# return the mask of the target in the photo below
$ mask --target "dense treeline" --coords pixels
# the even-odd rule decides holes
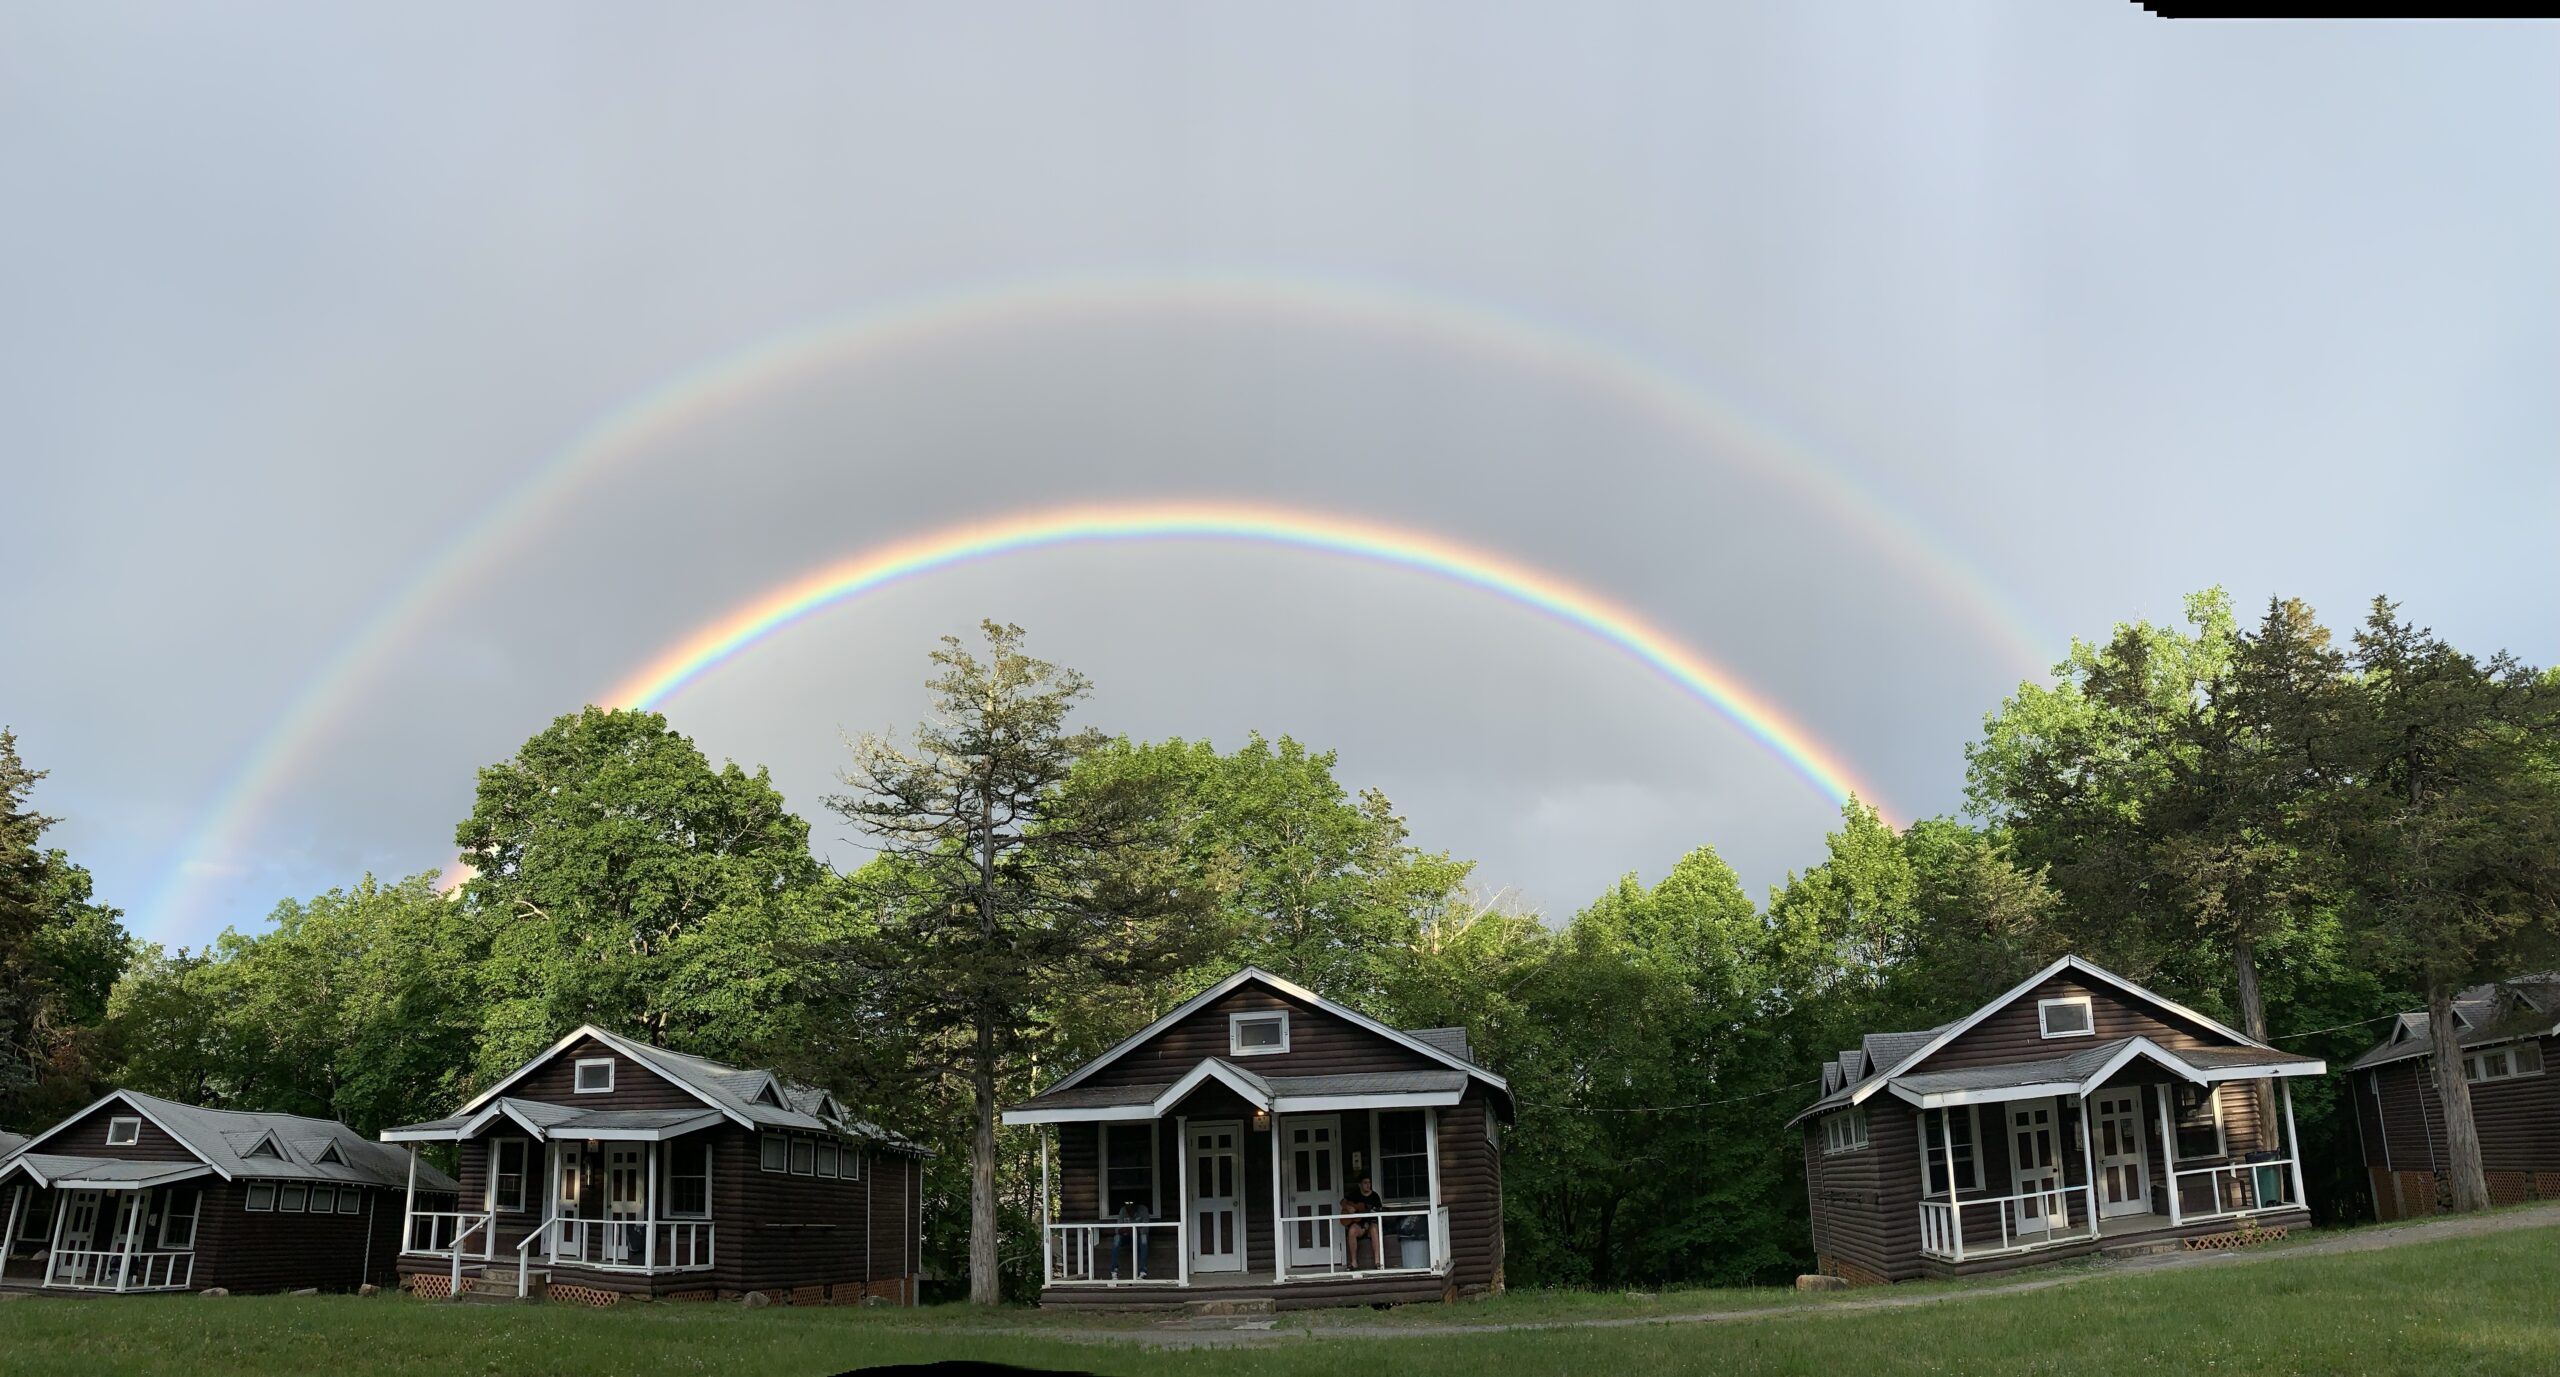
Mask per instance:
[[[832,808],[878,849],[861,869],[831,872],[763,772],[712,764],[656,714],[585,709],[485,770],[456,840],[473,878],[449,896],[427,875],[330,890],[193,953],[131,942],[76,864],[48,849],[13,737],[0,738],[0,1124],[28,1127],[115,1082],[196,1102],[336,1115],[365,1130],[437,1115],[580,1020],[823,1080],[939,1150],[927,1177],[929,1256],[984,1297],[1032,1287],[1033,1139],[995,1126],[992,1113],[1249,960],[1403,1025],[1460,1024],[1515,1088],[1521,1118],[1504,1143],[1509,1281],[1593,1285],[1773,1281],[1809,1263],[1799,1139],[1783,1129],[1821,1062],[1869,1031],[1925,1027],[1965,1012],[2071,949],[2290,1047],[2340,1062],[2371,1041],[2378,1018],[2550,960],[2560,905],[2560,677],[2462,654],[2378,604],[2345,646],[2297,603],[2277,602],[2250,628],[2213,592],[2191,600],[2186,626],[2126,625],[2004,701],[1966,752],[1969,814],[1893,827],[1853,800],[1818,860],[1756,903],[1711,847],[1691,851],[1651,884],[1631,875],[1561,922],[1483,896],[1466,862],[1415,848],[1389,800],[1339,781],[1334,757],[1284,736],[1240,745],[1108,738],[1070,726],[1083,679],[1028,655],[1015,627],[935,652],[935,715],[910,739],[857,742]],[[2325,1086],[2298,1100],[2315,1210],[2335,1218],[2366,1210],[2353,1127]]]

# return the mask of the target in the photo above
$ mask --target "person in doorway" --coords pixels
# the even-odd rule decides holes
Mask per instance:
[[[1381,1221],[1374,1217],[1383,1209],[1383,1199],[1373,1190],[1370,1176],[1363,1174],[1339,1204],[1339,1213],[1345,1217],[1345,1235],[1350,1262],[1354,1270],[1360,1269],[1364,1241],[1375,1266],[1383,1268],[1383,1240],[1381,1236]]]

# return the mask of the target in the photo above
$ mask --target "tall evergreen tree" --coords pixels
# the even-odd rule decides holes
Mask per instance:
[[[1199,884],[1185,854],[1182,813],[1158,776],[1114,771],[1069,783],[1077,761],[1103,744],[1098,732],[1069,730],[1068,715],[1089,689],[1083,676],[1026,654],[1020,627],[986,622],[983,662],[953,636],[932,654],[935,715],[917,729],[910,749],[876,735],[859,740],[835,810],[880,840],[884,861],[872,877],[876,925],[844,941],[845,964],[858,1001],[879,1011],[884,1027],[906,1030],[919,1071],[965,1085],[969,1106],[971,1300],[984,1305],[1000,1301],[997,1107],[1000,1091],[1058,1038],[1043,1009],[1063,991],[1102,982],[1134,987],[1172,975],[1219,941],[1214,894]]]

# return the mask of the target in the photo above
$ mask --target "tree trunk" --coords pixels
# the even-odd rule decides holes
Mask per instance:
[[[2446,1181],[2450,1209],[2458,1213],[2485,1210],[2490,1204],[2467,1082],[2463,1075],[2453,1005],[2456,988],[2431,980],[2427,993],[2430,1036],[2434,1046],[2429,1062],[2443,1114],[2447,1148]]]
[[[2262,1043],[2268,1042],[2268,1023],[2257,971],[2255,941],[2247,938],[2234,938],[2233,949],[2236,987],[2243,1031],[2250,1037]],[[2249,1082],[2262,1147],[2271,1136],[2276,1119],[2274,1087],[2272,1081],[2260,1079]]]
[[[1001,1303],[999,1258],[996,1137],[995,1133],[996,1091],[990,1031],[982,1027],[978,1032],[979,1055],[971,1076],[974,1126],[971,1148],[971,1225],[969,1258],[971,1304],[991,1306]]]

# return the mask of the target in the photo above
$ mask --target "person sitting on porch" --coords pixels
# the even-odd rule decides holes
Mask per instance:
[[[1111,1233],[1111,1276],[1119,1278],[1123,1259],[1131,1252],[1133,1236],[1135,1269],[1130,1275],[1131,1280],[1143,1278],[1146,1273],[1150,1230],[1144,1227],[1116,1230]],[[1123,1200],[1111,1219],[1120,1223],[1142,1223],[1152,1219],[1152,1211],[1144,1208],[1135,1198]]]
[[[1354,1270],[1359,1270],[1361,1245],[1366,1239],[1376,1265],[1383,1269],[1383,1242],[1379,1221],[1373,1219],[1360,1222],[1346,1222],[1345,1229],[1348,1257]],[[1355,1187],[1340,1203],[1339,1212],[1346,1216],[1362,1214],[1374,1215],[1383,1208],[1383,1200],[1372,1188],[1370,1176],[1362,1175],[1357,1180]]]

